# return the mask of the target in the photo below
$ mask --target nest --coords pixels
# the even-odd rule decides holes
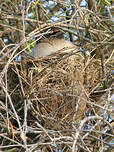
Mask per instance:
[[[38,116],[39,117],[40,117],[42,123],[45,128],[57,130],[66,129],[72,128],[72,123],[78,123],[81,119],[85,117],[85,112],[87,108],[87,101],[88,95],[90,90],[93,89],[100,79],[98,78],[102,75],[99,75],[101,71],[101,66],[98,60],[94,61],[90,65],[88,64],[87,66],[85,58],[80,54],[71,55],[67,54],[57,54],[55,55],[51,55],[47,57],[41,58],[33,62],[32,66],[28,68],[28,75],[30,83],[29,90],[30,91],[26,93],[27,97],[31,99],[32,105],[32,112]]]
[[[47,125],[47,121],[48,121],[48,126],[48,127],[56,129],[65,128],[68,126],[70,127],[72,125],[71,122],[76,119],[82,115],[82,111],[84,111],[86,107],[86,99],[85,94],[83,93],[85,90],[83,85],[84,81],[83,75],[84,69],[83,57],[81,55],[77,54],[69,57],[63,56],[57,55],[59,56],[51,56],[40,59],[35,62],[35,67],[30,70],[29,71],[30,74],[32,69],[32,76],[31,74],[30,81],[31,79],[30,85],[31,83],[30,90],[30,96],[36,97],[34,98],[36,99],[32,99],[32,103],[35,104],[35,108],[40,115],[45,115],[45,118],[43,118],[43,119],[46,123],[42,123],[46,125]],[[80,99],[79,104],[80,104],[84,103],[85,105],[81,110],[81,114],[78,109],[77,113],[79,113],[76,118],[72,118],[75,112],[75,108],[78,101]],[[48,120],[44,120],[45,119],[47,119],[48,117]],[[37,107],[36,105],[37,102]]]

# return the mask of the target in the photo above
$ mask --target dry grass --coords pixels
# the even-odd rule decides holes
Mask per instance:
[[[73,151],[75,146],[78,145],[80,149],[84,149],[85,145],[87,150],[93,151],[94,146],[98,143],[102,143],[104,146],[110,142],[105,141],[105,135],[107,135],[111,140],[113,136],[112,131],[112,127],[108,121],[102,116],[112,112],[111,107],[111,103],[108,99],[109,93],[104,97],[95,95],[90,99],[90,93],[92,94],[95,90],[99,91],[102,86],[103,79],[102,78],[102,70],[101,63],[99,59],[90,59],[90,57],[86,57],[86,59],[77,51],[73,56],[72,53],[66,54],[54,54],[47,57],[41,58],[37,60],[29,60],[28,63],[27,74],[26,79],[22,72],[21,63],[14,61],[10,63],[6,75],[2,80],[1,76],[1,82],[5,82],[1,89],[0,101],[1,107],[1,116],[0,125],[3,129],[1,131],[1,149],[10,149],[18,151],[19,146],[23,152],[25,148],[27,151],[38,151],[38,149],[45,151],[53,151],[54,146],[51,145],[55,142],[58,149],[65,149],[65,151]],[[106,127],[111,128],[111,132],[108,134],[104,133]],[[3,72],[3,68],[1,68],[1,73]],[[2,64],[1,67],[5,67]],[[109,69],[107,66],[107,72]],[[101,103],[101,97],[102,97],[102,103]],[[113,86],[108,89],[110,90]],[[91,128],[91,131],[88,129]]]

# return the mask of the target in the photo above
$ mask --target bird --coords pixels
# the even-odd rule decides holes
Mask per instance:
[[[39,42],[34,48],[32,52],[32,57],[34,57],[36,59],[40,57],[44,57],[50,55],[54,53],[56,53],[60,51],[64,53],[68,53],[74,50],[75,47],[76,49],[76,46],[71,42],[63,38],[50,38],[52,39],[41,41],[43,42]]]

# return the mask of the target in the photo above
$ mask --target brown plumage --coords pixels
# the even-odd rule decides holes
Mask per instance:
[[[47,56],[51,54],[56,52],[61,51],[65,53],[67,53],[73,50],[74,50],[75,47],[72,42],[70,42],[64,39],[60,39],[54,38],[55,39],[51,39],[48,41],[41,42],[36,45],[32,53],[32,56],[35,58]]]

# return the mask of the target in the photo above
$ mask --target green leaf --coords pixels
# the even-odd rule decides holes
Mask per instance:
[[[27,48],[29,52],[30,54],[31,52],[31,46],[30,48],[31,44],[29,43],[27,43]]]
[[[105,5],[110,6],[112,4],[108,1],[110,0],[104,0],[104,4],[107,4]]]

